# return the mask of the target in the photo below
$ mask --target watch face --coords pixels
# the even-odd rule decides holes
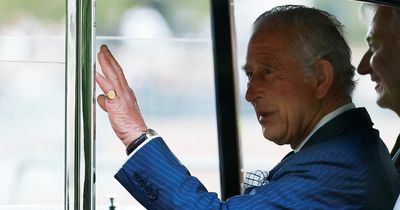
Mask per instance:
[[[155,136],[158,135],[153,129],[148,128],[146,131],[146,136],[149,137]]]

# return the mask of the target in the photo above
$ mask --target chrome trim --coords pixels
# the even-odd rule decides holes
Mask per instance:
[[[94,22],[95,0],[66,0],[66,7],[66,83],[65,142],[65,192],[64,209],[69,210],[83,210],[95,209],[94,171],[95,167],[94,148],[94,125],[95,109],[94,90],[95,54],[93,50],[95,38]]]

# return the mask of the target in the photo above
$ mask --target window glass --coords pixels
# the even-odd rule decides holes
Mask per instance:
[[[306,0],[265,1],[261,0],[235,0],[235,18],[238,54],[238,62],[239,68],[244,65],[248,42],[251,34],[251,27],[256,18],[264,12],[276,6],[287,4],[302,4],[307,6],[314,7],[324,10],[336,16],[338,20],[344,23],[347,39],[352,50],[352,63],[356,68],[360,60],[367,48],[365,41],[365,36],[367,28],[359,14],[360,10],[361,2],[354,1]],[[280,146],[264,138],[252,107],[244,98],[247,82],[247,78],[242,71],[239,75],[240,85],[240,109],[242,142],[243,164],[245,172],[257,169],[271,170],[291,149],[288,145]],[[370,80],[369,76],[361,76],[356,73],[355,77],[357,84],[353,97],[353,101],[357,107],[366,107],[369,112],[374,123],[374,127],[378,129],[382,138],[390,151],[393,146],[399,132],[400,122],[397,115],[390,111],[379,107],[375,104],[376,96],[374,89],[374,85]]]
[[[149,127],[155,129],[165,140],[171,149],[187,168],[203,182],[209,191],[220,192],[212,53],[209,1],[159,0],[96,0],[96,50],[103,44],[108,44],[124,69],[128,82],[135,91],[143,114]],[[2,136],[0,150],[0,209],[63,209],[64,197],[65,50],[65,0],[0,0],[0,131]],[[364,40],[366,27],[358,16],[361,3],[356,1],[306,0],[289,1],[235,0],[234,14],[237,42],[238,69],[244,65],[247,45],[253,21],[263,12],[279,4],[302,4],[319,8],[335,15],[344,25],[353,54],[353,65],[357,66],[367,47]],[[115,197],[118,209],[143,209],[113,177],[126,158],[124,146],[112,131],[106,114],[97,105],[96,120],[96,203],[99,209],[107,209],[110,197]],[[291,149],[287,146],[278,146],[263,138],[252,107],[244,99],[247,78],[239,71],[240,99],[240,128],[243,163],[245,171],[256,169],[270,169]],[[379,108],[375,102],[376,94],[372,92],[374,85],[368,77],[356,75],[358,84],[354,94],[354,101],[357,106],[366,106],[386,145],[391,149],[399,132],[399,119],[393,112]],[[101,93],[97,87],[96,96]]]
[[[64,52],[65,38],[64,33],[65,21],[65,0],[37,0],[33,1],[21,0],[0,0],[0,123],[1,142],[0,151],[0,208],[5,209],[22,205],[27,209],[31,206],[37,206],[42,209],[51,209],[50,206],[56,206],[61,208],[64,202],[64,99],[65,95],[64,78]]]
[[[210,32],[209,1],[204,0],[194,1],[175,0],[157,1],[122,1],[98,0],[96,8],[97,51],[101,44],[107,44],[123,68],[129,84],[135,90],[139,105],[148,126],[160,134],[177,157],[191,172],[201,180],[210,191],[219,192],[219,176],[216,120],[215,109],[212,46]],[[107,204],[109,196],[116,196],[117,207],[140,205],[131,196],[113,177],[126,158],[124,146],[111,129],[106,113],[97,106],[96,119],[96,202],[100,205]],[[97,95],[102,92],[97,86]],[[98,63],[96,71],[101,71]]]

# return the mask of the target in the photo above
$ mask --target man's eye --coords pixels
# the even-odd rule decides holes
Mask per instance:
[[[370,44],[369,45],[369,51],[374,52],[375,50],[375,49],[374,45]]]
[[[246,75],[249,80],[251,79],[252,75],[252,73],[250,72],[246,72]]]
[[[271,69],[267,68],[263,68],[262,71],[264,75],[268,75],[268,74],[272,73]]]
[[[371,42],[369,46],[371,52],[376,52],[377,51],[379,47],[379,43],[374,41],[375,42]]]

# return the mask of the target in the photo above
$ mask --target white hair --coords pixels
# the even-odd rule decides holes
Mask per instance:
[[[400,9],[396,7],[389,6],[378,4],[368,3],[364,3],[360,8],[361,12],[360,12],[362,19],[367,25],[371,24],[372,21],[378,9],[385,9],[384,13],[385,12],[390,12],[390,21],[387,23],[393,33],[397,34],[397,39],[393,40],[394,43],[395,41],[397,45],[400,46]]]
[[[324,11],[299,5],[286,5],[276,7],[258,17],[253,26],[254,33],[260,30],[278,31],[284,29],[290,29],[287,38],[292,42],[293,46],[291,50],[295,58],[303,64],[305,76],[314,76],[314,63],[320,59],[328,60],[332,64],[334,73],[333,83],[335,87],[344,91],[351,96],[355,86],[355,82],[353,79],[355,73],[355,69],[351,62],[351,51],[344,37],[343,26],[334,16]]]

